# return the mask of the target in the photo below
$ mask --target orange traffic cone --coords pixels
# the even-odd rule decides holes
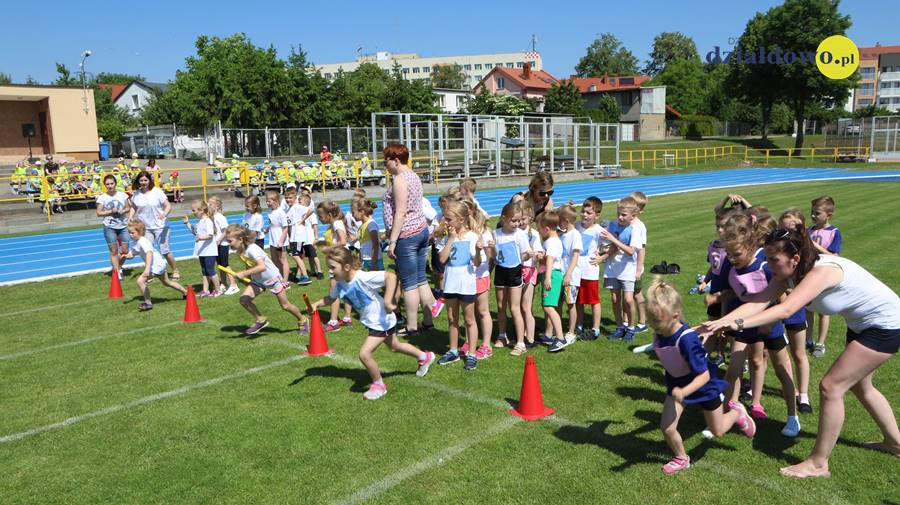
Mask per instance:
[[[121,299],[123,296],[121,285],[117,271],[113,271],[111,277],[108,299]]]
[[[203,319],[199,312],[198,307],[193,288],[192,286],[188,286],[187,290],[185,312],[182,321],[187,323],[203,321]]]
[[[323,326],[318,312],[317,310],[312,312],[309,329],[310,333],[310,342],[307,348],[305,355],[314,357],[334,353],[333,349],[329,349],[325,336]]]
[[[529,421],[534,421],[553,414],[554,410],[545,406],[543,402],[537,371],[533,355],[528,355],[526,359],[521,390],[520,401],[516,408],[508,410],[510,413]]]

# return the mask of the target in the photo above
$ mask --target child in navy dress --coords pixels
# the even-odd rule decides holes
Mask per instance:
[[[647,306],[648,320],[654,331],[654,350],[665,370],[665,380],[667,392],[660,423],[667,443],[674,454],[674,458],[661,468],[664,474],[671,475],[689,467],[690,461],[677,428],[679,419],[686,405],[700,405],[707,425],[714,436],[722,436],[736,424],[745,435],[752,438],[756,430],[755,422],[748,414],[744,406],[738,402],[729,402],[729,411],[725,412],[722,404],[727,383],[718,377],[715,365],[710,363],[698,335],[681,320],[682,310],[681,298],[675,287],[657,277],[647,291]]]

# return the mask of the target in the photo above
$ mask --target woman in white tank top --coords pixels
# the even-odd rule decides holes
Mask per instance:
[[[900,433],[892,408],[883,394],[874,387],[872,380],[875,370],[897,352],[900,342],[900,298],[895,292],[853,261],[842,257],[818,255],[805,231],[777,229],[767,237],[765,250],[769,267],[776,278],[754,303],[747,303],[719,320],[705,323],[703,331],[712,332],[730,328],[735,331],[764,325],[787,317],[805,306],[824,314],[839,314],[845,318],[848,327],[846,347],[820,382],[820,406],[818,435],[812,452],[807,459],[795,465],[780,469],[782,475],[799,478],[830,476],[828,460],[840,434],[844,419],[844,394],[851,389],[883,432],[884,440],[880,442],[866,442],[864,446],[900,457]],[[768,308],[769,302],[776,299],[789,288],[793,289],[783,302]]]

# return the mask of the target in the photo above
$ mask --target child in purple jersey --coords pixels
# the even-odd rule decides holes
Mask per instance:
[[[805,309],[800,309],[789,317],[784,323],[790,346],[790,352],[796,373],[797,399],[798,410],[802,413],[812,413],[808,392],[810,369],[809,361],[806,352],[807,328],[807,314]],[[801,211],[796,208],[789,208],[780,216],[780,227],[784,229],[798,229],[805,232],[805,219]]]
[[[830,220],[833,216],[835,203],[831,196],[822,196],[811,201],[811,217],[815,224],[808,230],[813,245],[819,254],[832,255],[839,255],[842,245],[842,235],[838,228],[830,224]],[[825,314],[819,314],[819,323],[818,336],[813,348],[813,356],[817,358],[824,357],[826,350],[825,343],[827,338],[830,322],[830,316]],[[809,325],[809,334],[812,338],[814,322],[813,312],[807,310],[807,318]]]
[[[704,418],[713,436],[721,436],[737,425],[745,435],[752,438],[756,430],[755,423],[740,402],[729,402],[727,413],[723,408],[724,391],[728,384],[718,377],[715,366],[710,363],[698,335],[681,320],[682,312],[681,298],[676,288],[657,277],[648,288],[646,292],[648,322],[654,331],[654,350],[665,370],[665,380],[667,392],[660,423],[666,442],[674,454],[674,458],[661,468],[664,474],[670,475],[690,467],[690,461],[677,426],[686,405],[699,405],[703,410]]]

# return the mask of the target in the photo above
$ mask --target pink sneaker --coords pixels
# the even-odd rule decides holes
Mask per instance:
[[[325,329],[328,332],[340,330],[342,326],[340,322],[335,320],[331,320],[326,324]]]
[[[750,410],[750,415],[755,419],[761,420],[769,418],[763,406],[757,403],[758,404],[752,404]]]
[[[427,374],[430,367],[434,362],[436,357],[434,353],[429,351],[426,354],[425,360],[418,360],[418,368],[416,374],[419,377],[423,377]]]
[[[690,458],[681,458],[675,457],[665,465],[662,468],[663,473],[667,475],[672,475],[690,467]]]
[[[476,358],[479,360],[490,358],[493,354],[492,348],[489,345],[485,344],[476,350]]]
[[[211,294],[207,291],[202,291],[197,294],[198,299],[199,298],[203,298],[211,296],[209,295]]]
[[[729,401],[728,404],[729,409],[738,411],[739,415],[736,421],[736,424],[739,428],[748,438],[752,438],[755,436],[756,428],[755,421],[748,414],[744,405],[738,402]]]
[[[341,327],[346,326],[351,326],[352,324],[352,319],[348,317],[344,317],[340,322]]]
[[[459,351],[461,355],[465,355],[468,354],[469,347],[468,342],[466,342],[460,347]]]
[[[363,395],[364,400],[376,400],[384,396],[387,392],[386,386],[382,384],[382,385],[375,384],[373,383],[368,390]]]
[[[443,298],[437,298],[431,306],[431,313],[434,318],[438,317],[445,305],[445,302]]]

